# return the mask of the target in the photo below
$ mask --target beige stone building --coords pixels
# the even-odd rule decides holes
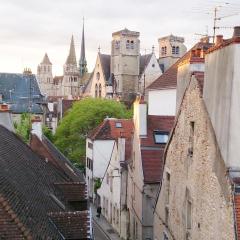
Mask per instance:
[[[159,63],[163,72],[164,72],[168,69],[187,52],[187,49],[185,45],[184,44],[184,39],[185,38],[176,36],[170,35],[169,36],[163,37],[158,39],[159,45]]]
[[[240,72],[239,68],[240,60],[237,54],[240,48],[240,33],[239,28],[235,28],[235,32],[232,39],[224,40],[219,36],[216,45],[208,50],[204,59],[205,51],[192,51],[190,55],[178,68],[178,85],[177,90],[182,92],[178,96],[178,112],[172,134],[165,150],[163,179],[161,185],[154,212],[154,240],[167,239],[190,239],[194,240],[203,239],[226,240],[239,239],[240,215],[239,207],[240,203],[239,186],[239,172],[236,148],[233,155],[232,148],[226,149],[230,146],[239,146],[240,141],[236,139],[231,143],[235,135],[231,130],[231,124],[223,123],[224,117],[230,119],[233,125],[235,120],[239,119],[236,106],[238,100],[232,87],[239,82],[236,78]],[[198,71],[192,65],[198,62],[205,71]],[[224,139],[226,144],[222,145],[223,136],[228,131],[228,137]],[[234,114],[225,114],[228,109],[231,113],[234,109]],[[231,101],[231,106],[227,104]],[[226,61],[230,64],[225,65]],[[228,155],[224,155],[227,151]]]
[[[132,158],[128,165],[128,170],[127,205],[129,212],[129,239],[135,240],[136,239],[153,239],[153,209],[159,186],[161,179],[161,173],[163,164],[162,159],[165,145],[174,120],[174,116],[156,116],[147,114],[147,104],[140,99],[137,99],[134,104],[134,131],[132,147]]]

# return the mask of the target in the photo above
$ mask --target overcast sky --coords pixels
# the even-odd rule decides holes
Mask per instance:
[[[155,45],[156,53],[158,57],[158,38],[167,35],[172,34],[185,37],[185,43],[189,49],[200,37],[194,33],[205,34],[207,30],[212,35],[213,15],[213,10],[214,6],[223,5],[219,10],[219,16],[231,15],[240,12],[240,0],[229,0],[227,5],[224,1],[205,0],[110,0],[0,0],[0,72],[21,72],[25,66],[30,67],[35,74],[37,66],[41,61],[46,51],[53,65],[53,75],[62,75],[62,67],[66,60],[68,54],[71,35],[74,35],[75,41],[77,60],[79,60],[82,28],[82,18],[85,17],[85,30],[86,54],[89,72],[93,70],[99,45],[102,53],[110,53],[111,33],[126,28],[140,32],[141,50],[151,51],[152,45]],[[225,27],[229,27],[240,25],[240,14],[220,20],[218,24]],[[231,37],[233,29],[220,29],[217,33],[222,33],[227,37]]]

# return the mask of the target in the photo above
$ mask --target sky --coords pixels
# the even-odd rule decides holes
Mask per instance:
[[[207,34],[212,35],[213,19],[214,6],[218,8],[218,17],[233,15],[232,16],[224,18],[217,22],[218,26],[224,27],[217,31],[218,34],[223,34],[226,39],[232,36],[233,29],[228,27],[240,25],[240,4],[240,0],[230,0],[226,2],[214,0],[170,0],[166,1],[160,0],[45,0],[0,0],[0,72],[22,72],[25,67],[31,68],[32,72],[36,74],[37,66],[41,61],[46,51],[53,65],[53,75],[62,75],[63,71],[63,65],[65,62],[68,54],[71,36],[73,33],[75,42],[77,60],[79,60],[80,52],[83,16],[85,19],[85,31],[86,53],[89,71],[91,72],[94,67],[99,45],[102,53],[110,54],[112,33],[125,28],[131,30],[140,32],[141,53],[152,51],[152,47],[154,44],[156,56],[158,57],[158,38],[171,34],[184,37],[186,46],[190,48],[194,43],[198,41],[202,34]]]

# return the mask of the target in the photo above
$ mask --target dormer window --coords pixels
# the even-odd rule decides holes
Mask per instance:
[[[120,122],[116,122],[115,124],[116,128],[122,128],[122,123]]]
[[[169,136],[169,133],[164,131],[154,131],[154,140],[156,144],[166,144],[168,140]]]

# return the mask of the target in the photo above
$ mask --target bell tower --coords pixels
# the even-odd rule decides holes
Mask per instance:
[[[53,95],[53,82],[52,67],[52,63],[51,63],[47,54],[46,52],[42,61],[38,66],[37,71],[37,77],[40,88],[42,93],[48,96],[49,96]]]
[[[112,34],[112,38],[111,61],[111,72],[114,76],[116,84],[117,84],[116,89],[116,93],[124,99],[129,99],[129,97],[135,95],[137,91],[138,83],[139,72],[140,50],[140,42],[139,38],[140,34],[139,32],[131,31],[125,28],[124,30],[119,31]]]

